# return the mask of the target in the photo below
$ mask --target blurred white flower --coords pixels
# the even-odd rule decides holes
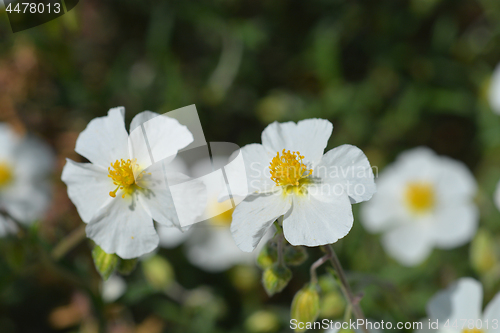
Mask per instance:
[[[500,114],[500,64],[496,66],[492,75],[488,91],[488,96],[487,96],[490,106],[495,113]]]
[[[382,243],[388,253],[402,264],[409,266],[418,264],[427,258],[434,247],[449,249],[462,245],[471,240],[477,230],[478,218],[478,211],[473,201],[473,197],[476,191],[476,182],[471,173],[464,164],[443,156],[437,156],[431,149],[420,147],[402,153],[394,164],[386,168],[381,174],[377,182],[378,191],[376,195],[367,203],[361,207],[362,221],[367,230],[371,232],[383,232]]]
[[[475,333],[498,332],[500,329],[500,292],[493,298],[482,312],[483,296],[483,289],[481,283],[471,278],[461,278],[446,289],[437,293],[427,304],[427,314],[431,322],[438,320],[438,327],[437,331],[449,333]],[[423,324],[423,331],[428,331],[429,321],[424,319]],[[434,327],[431,331],[436,331]]]
[[[108,303],[111,303],[115,301],[124,294],[127,288],[127,284],[123,278],[113,273],[107,280],[101,282],[101,295],[103,300]]]
[[[4,123],[0,123],[0,210],[4,210],[14,219],[24,224],[29,224],[42,217],[50,203],[51,195],[51,187],[47,177],[52,172],[54,164],[54,155],[48,145],[33,137],[26,136],[22,137],[17,134],[12,127]],[[10,219],[0,214],[0,237],[16,230],[16,226]]]
[[[262,144],[250,144],[241,149],[245,165],[247,185],[231,190],[237,196],[249,196],[235,208],[231,230],[236,243],[242,251],[252,252],[278,216],[284,216],[283,227],[284,235],[290,244],[297,245],[316,246],[333,243],[346,235],[352,227],[353,219],[351,203],[357,203],[370,199],[375,191],[375,185],[371,168],[366,156],[359,148],[349,145],[342,145],[323,154],[333,127],[329,121],[320,119],[309,119],[298,122],[272,123],[262,132]],[[234,175],[229,174],[227,178],[234,179]]]
[[[494,202],[498,210],[499,209],[500,211],[500,180],[497,184],[496,189],[494,195]]]
[[[160,238],[160,246],[167,248],[173,248],[185,242],[185,249],[188,260],[194,265],[208,272],[218,272],[226,270],[237,264],[254,264],[257,253],[249,253],[240,251],[233,240],[230,230],[231,218],[234,209],[226,210],[227,205],[219,203],[217,199],[223,187],[223,179],[207,177],[202,177],[212,170],[212,162],[210,158],[200,160],[194,164],[189,173],[191,177],[201,179],[204,183],[206,187],[211,189],[212,195],[208,198],[207,205],[209,215],[214,216],[206,221],[192,226],[188,231],[182,233],[179,229],[159,226],[158,231]],[[226,165],[230,157],[214,157],[213,165]],[[266,240],[272,237],[272,230],[265,236]]]
[[[157,247],[159,239],[152,220],[165,225],[180,227],[177,209],[183,209],[182,215],[194,219],[205,209],[206,195],[202,182],[191,182],[191,186],[182,188],[184,192],[179,194],[175,205],[169,188],[166,183],[165,172],[169,180],[185,181],[188,177],[171,171],[164,162],[173,159],[179,150],[185,147],[193,141],[193,137],[187,128],[179,124],[177,120],[148,111],[142,112],[134,117],[130,126],[130,140],[124,124],[124,107],[109,109],[108,116],[93,119],[78,138],[75,150],[92,163],[77,163],[68,159],[63,171],[62,180],[68,185],[68,195],[75,205],[83,221],[87,223],[87,236],[92,239],[107,253],[114,253],[125,259],[138,257],[153,250]],[[140,131],[133,131],[143,125],[142,132],[147,131],[147,141]],[[152,164],[154,155],[156,163]]]

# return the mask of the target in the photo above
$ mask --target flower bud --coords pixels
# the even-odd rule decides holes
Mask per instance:
[[[479,273],[482,274],[486,273],[492,269],[497,263],[498,259],[496,255],[495,250],[494,242],[490,234],[484,230],[479,230],[471,243],[470,252],[470,258],[472,267]]]
[[[338,290],[334,290],[336,291],[331,291],[326,293],[322,295],[321,300],[321,305],[320,316],[323,318],[335,318],[339,317],[344,313],[346,304],[344,299],[342,295],[340,294]]]
[[[146,279],[154,288],[159,290],[163,290],[167,289],[174,279],[174,272],[172,267],[168,261],[159,255],[155,255],[151,257],[142,262],[142,267],[144,275]]]
[[[306,331],[306,323],[310,322],[314,322],[318,317],[320,309],[319,299],[319,295],[316,288],[316,284],[310,284],[305,286],[300,290],[296,294],[293,299],[291,307],[291,318],[303,323],[303,325],[297,325],[297,329],[294,330],[297,332],[302,332]],[[298,328],[299,326],[304,328],[302,330]]]
[[[277,261],[277,247],[275,243],[274,244],[272,240],[269,240],[261,250],[257,258],[257,264],[261,269],[265,270]]]
[[[105,282],[109,277],[115,270],[118,264],[120,258],[115,254],[109,254],[104,251],[100,246],[96,245],[92,251],[92,255],[94,262],[96,268],[99,273]]]
[[[118,265],[118,272],[122,275],[128,275],[132,273],[136,267],[137,265],[138,259],[136,258],[134,259],[121,259]]]
[[[278,292],[281,292],[285,288],[292,277],[292,273],[290,269],[289,269],[284,265],[280,265],[276,263],[266,269],[263,274],[263,285],[268,295],[271,296]]]
[[[279,327],[279,320],[278,316],[274,313],[270,311],[261,310],[254,313],[246,319],[245,323],[245,327],[248,332],[255,333],[270,333],[278,331]]]
[[[307,252],[305,248],[301,246],[286,246],[285,249],[284,254],[284,258],[286,263],[291,266],[298,266],[305,262],[307,260],[308,256]]]

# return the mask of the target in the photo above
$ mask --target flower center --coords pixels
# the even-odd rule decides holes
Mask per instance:
[[[108,176],[113,180],[113,184],[117,186],[114,191],[109,192],[109,195],[114,198],[118,190],[120,189],[124,190],[124,195],[123,193],[122,198],[124,198],[126,194],[132,194],[135,188],[137,187],[133,171],[137,166],[135,159],[133,160],[127,159],[126,161],[122,159],[121,160],[117,160],[113,163],[110,163],[111,167],[108,167]],[[144,171],[138,175],[137,180],[143,177]]]
[[[282,150],[281,157],[279,151],[277,154],[272,160],[270,164],[271,179],[279,186],[297,186],[300,184],[300,180],[308,176],[312,173],[313,169],[307,169],[306,165],[302,163],[304,156],[301,156],[299,152],[291,152],[284,149]]]
[[[13,180],[13,174],[12,169],[9,164],[8,164],[5,162],[0,162],[0,187],[4,187],[5,186]]]
[[[405,194],[407,203],[410,209],[411,210],[416,213],[423,213],[427,212],[432,209],[435,205],[435,193],[433,185],[429,183],[425,182],[411,182],[407,184]]]

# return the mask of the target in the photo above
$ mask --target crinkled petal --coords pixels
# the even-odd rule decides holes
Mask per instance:
[[[202,181],[191,179],[187,176],[179,173],[166,172],[166,167],[162,162],[158,162],[145,170],[145,174],[136,184],[142,188],[139,192],[139,199],[154,220],[163,225],[181,227],[197,222],[197,218],[204,212],[207,201],[207,191]]]
[[[62,179],[66,184],[68,188],[67,192],[69,197],[75,205],[81,218],[84,222],[88,223],[100,209],[115,200],[108,194],[117,187],[108,176],[108,172],[104,167],[98,166],[88,163],[77,163],[67,158],[67,162],[63,170],[62,175]]]
[[[425,260],[431,252],[433,247],[432,230],[427,226],[420,225],[415,223],[408,224],[399,226],[385,233],[382,238],[382,243],[387,253],[403,265],[408,266],[413,266],[418,264]]]
[[[485,324],[487,319],[490,325],[487,331],[489,333],[499,333],[500,331],[500,322],[499,324],[500,319],[500,293],[497,293],[495,296],[489,303],[486,307],[484,311],[483,320],[483,325]],[[498,323],[499,325],[491,325],[491,323],[494,323],[496,318],[496,323]]]
[[[434,237],[437,247],[448,249],[460,246],[470,241],[476,233],[479,220],[479,213],[476,205],[472,202],[456,202],[452,205],[441,206],[436,213],[434,229]]]
[[[122,198],[118,196],[112,200],[110,204],[100,209],[96,215],[88,224],[86,228],[87,236],[90,238],[107,253],[115,253],[122,258],[127,259],[135,258],[152,251],[158,246],[159,238],[154,227],[152,219],[147,212],[138,201],[135,195]]]
[[[369,200],[376,191],[373,172],[366,156],[360,149],[354,146],[346,144],[333,149],[327,152],[323,157],[320,164],[313,169],[313,177],[318,177],[332,186],[340,185],[349,196],[353,203],[357,203]]]
[[[294,151],[299,151],[305,158],[303,160],[314,165],[320,161],[322,157],[333,129],[333,125],[328,120],[320,119],[306,119],[297,123],[291,122],[281,123],[275,122],[267,126],[262,133],[262,144],[268,152],[275,156],[277,152],[281,153],[283,149]]]
[[[481,319],[481,309],[483,296],[482,293],[482,287],[479,282],[471,278],[461,278],[446,289],[437,293],[429,302],[427,306],[427,312],[429,317],[433,320],[438,319],[440,323],[444,323],[449,319],[451,324],[455,319],[459,324],[461,319],[469,320],[470,319]]]
[[[287,213],[291,206],[291,202],[290,198],[285,198],[279,193],[274,194],[258,195],[250,196],[244,201],[237,205],[232,216],[231,232],[237,245],[242,251],[249,252],[254,250],[268,229],[277,218]]]
[[[95,118],[87,125],[85,130],[81,132],[77,140],[75,151],[86,158],[94,164],[107,168],[113,162],[120,159],[129,159],[128,146],[128,136],[124,122],[124,117],[125,109],[121,107],[109,109],[107,116]]]
[[[341,191],[337,193],[320,187],[310,186],[308,190],[310,194],[305,196],[297,195],[293,196],[293,205],[291,211],[285,217],[283,224],[284,237],[293,245],[317,246],[334,243],[348,234],[353,224],[353,219],[351,203],[347,194]]]
[[[175,158],[179,150],[189,145],[193,140],[193,136],[186,126],[182,125],[175,119],[149,111],[145,111],[135,116],[131,124],[131,130],[129,144],[129,148],[130,156],[137,159],[137,162],[142,170],[148,167],[152,164],[166,159],[170,161]]]

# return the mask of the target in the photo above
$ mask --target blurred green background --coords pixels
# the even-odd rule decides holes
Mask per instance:
[[[44,255],[61,239],[82,223],[59,178],[66,157],[82,160],[73,150],[76,138],[92,118],[105,115],[110,107],[125,106],[127,122],[144,109],[161,113],[196,103],[207,141],[228,141],[243,145],[260,141],[260,133],[268,123],[317,117],[329,119],[335,127],[328,148],[347,143],[359,146],[380,171],[402,151],[422,144],[467,164],[478,180],[479,189],[476,200],[481,213],[480,231],[472,243],[451,251],[435,250],[426,262],[410,269],[399,265],[382,251],[378,236],[368,234],[356,220],[352,231],[335,246],[355,290],[365,292],[361,304],[367,316],[378,321],[415,321],[425,317],[425,306],[430,296],[460,276],[472,276],[482,280],[488,302],[499,289],[500,215],[491,198],[500,176],[500,117],[491,110],[485,98],[491,74],[500,59],[500,4],[499,0],[316,0],[112,1],[81,0],[74,10],[53,21],[13,35],[5,11],[0,11],[0,120],[46,139],[58,154],[58,166],[54,173],[54,202],[48,216],[19,239],[19,235],[0,240],[0,332],[6,332],[192,332],[287,332],[291,298],[309,279],[308,266],[322,254],[318,249],[309,249],[309,261],[293,270],[294,278],[283,292],[269,299],[262,288],[259,268],[240,266],[218,274],[207,273],[189,264],[181,247],[159,251],[180,286],[190,291],[188,297],[177,298],[158,289],[141,266],[127,278],[128,290],[116,303],[103,303],[99,293],[100,278],[92,263],[90,243],[82,243],[57,264]],[[321,267],[323,292],[322,318],[338,319],[343,317],[343,301],[334,283]]]

